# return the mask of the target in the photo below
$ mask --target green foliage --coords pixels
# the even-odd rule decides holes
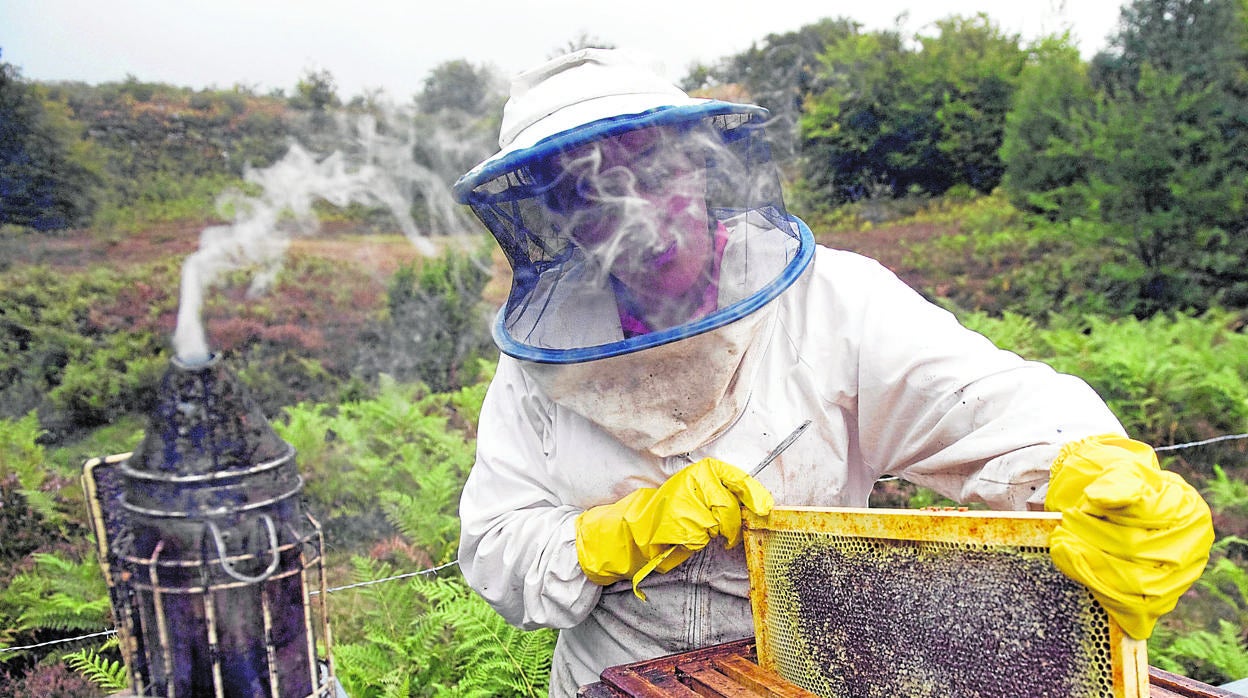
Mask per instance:
[[[484,354],[492,352],[486,330],[488,324],[480,294],[490,275],[489,251],[483,247],[473,254],[450,251],[438,258],[400,267],[388,285],[388,316],[378,330],[378,336],[367,338],[367,353],[360,359],[367,372],[387,373],[401,380],[420,380],[435,391],[455,390],[462,385],[465,366]]]
[[[127,669],[123,661],[106,656],[94,647],[88,647],[66,655],[62,658],[68,666],[105,691],[113,692],[122,691],[129,688],[129,678]],[[114,639],[110,644],[116,644]]]
[[[1041,214],[1052,220],[1072,220],[1095,212],[1094,203],[1086,199],[1088,192],[1082,184],[1087,181],[1090,164],[1090,135],[1086,133],[1086,122],[1095,108],[1094,96],[1084,63],[1069,36],[1043,38],[1031,49],[1029,61],[1021,73],[1019,86],[1007,116],[1001,151],[1005,171],[1002,183],[1014,205],[1021,209]]]
[[[556,634],[553,630],[521,631],[507,624],[458,578],[416,578],[407,582],[375,585],[362,588],[349,621],[339,624],[340,638],[334,649],[337,672],[348,694],[356,698],[377,698],[429,696],[545,696]],[[356,576],[362,580],[376,579],[393,574],[389,566],[356,558]]]
[[[57,435],[69,430],[108,423],[110,415],[137,408],[154,387],[165,355],[164,343],[155,332],[161,307],[172,309],[173,300],[167,290],[177,287],[166,268],[156,266],[122,271],[101,266],[76,274],[68,274],[46,267],[22,267],[0,277],[0,417],[13,417],[38,407],[43,413],[45,427]]]
[[[290,101],[292,107],[323,113],[329,109],[340,105],[341,103],[336,93],[336,83],[331,73],[325,69],[317,71],[309,69],[298,81],[295,88],[295,94]]]
[[[1005,120],[1024,60],[1018,36],[1003,33],[983,12],[973,17],[951,17],[935,22],[940,34],[934,37],[919,37],[921,48],[918,54],[920,82],[936,86],[932,90],[938,95],[935,117],[940,129],[938,148],[951,167],[951,182],[938,190],[925,186],[926,192],[939,193],[959,184],[984,194],[993,191],[1001,179],[1004,168],[998,153],[1002,143]]]
[[[1248,306],[1248,272],[1242,262],[1248,254],[1248,130],[1243,127],[1248,100],[1248,11],[1239,0],[1136,0],[1126,5],[1111,51],[1098,55],[1087,69],[1066,41],[1042,41],[1024,77],[1009,120],[1003,154],[1008,167],[1005,183],[1015,204],[1056,221],[1075,221],[1086,216],[1102,224],[1101,256],[1091,255],[1092,269],[1108,280],[1106,305],[1112,312],[1144,316],[1163,311],[1201,311],[1218,304],[1236,307]]]
[[[24,81],[16,67],[0,61],[0,224],[14,224],[40,230],[61,229],[79,224],[89,217],[95,206],[95,189],[99,183],[98,174],[84,157],[84,150],[79,144],[82,128],[59,105],[43,103],[43,90]]]
[[[37,414],[33,411],[17,421],[0,420],[0,483],[15,481],[16,486],[13,491],[25,498],[25,505],[33,512],[38,514],[51,524],[64,522],[64,514],[57,509],[54,493],[44,490],[49,474],[44,468],[44,450],[37,440],[44,432],[39,425]]]
[[[168,364],[168,359],[152,336],[118,334],[102,337],[101,346],[80,361],[68,364],[61,373],[59,384],[47,393],[52,405],[70,416],[75,424],[92,426],[107,424],[113,414],[138,408],[149,403],[155,387]]]
[[[796,155],[800,145],[798,126],[805,101],[825,88],[820,81],[820,57],[830,45],[857,33],[860,25],[846,18],[826,18],[793,31],[780,34],[769,34],[743,52],[721,59],[712,67],[701,66],[683,81],[682,86],[688,91],[707,90],[713,91],[718,87],[731,85],[744,88],[750,101],[769,109],[768,135],[776,151],[775,157],[785,165]]]
[[[137,196],[123,199],[113,198],[100,207],[93,219],[94,225],[102,229],[124,232],[137,232],[158,223],[185,221],[210,221],[220,213],[217,206],[219,197],[226,191],[245,187],[244,181],[232,173],[215,173],[197,177],[184,177],[175,172],[159,171],[145,176],[136,182]]]
[[[30,637],[30,633],[41,630],[70,631],[98,631],[109,627],[110,603],[104,579],[96,562],[75,562],[50,553],[37,553],[32,556],[33,568],[15,575],[0,593],[0,645],[11,644],[11,638]],[[13,661],[25,652],[11,652],[0,655],[0,661]]]
[[[935,106],[920,86],[905,78],[913,63],[913,55],[905,50],[902,38],[897,32],[887,31],[863,34],[859,32],[831,44],[820,60],[825,64],[818,81],[828,87],[809,100],[801,118],[802,150],[805,156],[803,174],[808,188],[833,205],[869,197],[881,191],[897,196],[908,192],[912,184],[937,179],[946,165],[936,148],[939,128],[934,116]]]
[[[0,563],[11,565],[24,560],[30,553],[58,540],[60,530],[67,526],[69,517],[63,504],[56,496],[58,482],[44,466],[44,450],[37,440],[43,433],[35,413],[31,413],[18,420],[0,419]],[[9,573],[0,571],[0,586]],[[0,641],[4,640],[4,630],[0,627]]]
[[[1221,466],[1215,464],[1213,467],[1214,477],[1205,484],[1204,495],[1211,508],[1218,513],[1248,518],[1248,481],[1236,478],[1231,478]]]
[[[998,156],[1008,106],[1024,61],[1017,37],[1005,35],[983,14],[970,18],[951,17],[937,22],[938,36],[916,36],[921,50],[911,49],[896,31],[855,32],[830,44],[822,57],[824,67],[817,80],[825,89],[809,100],[801,122],[807,187],[822,194],[831,203],[855,201],[882,191],[897,197],[914,191],[938,195],[959,184],[987,193],[999,184],[1003,168]]]
[[[90,165],[100,178],[98,193],[100,207],[93,222],[107,229],[128,232],[150,223],[174,220],[205,220],[214,215],[214,197],[230,184],[238,181],[247,165],[264,166],[276,161],[286,150],[294,128],[284,99],[256,96],[244,88],[199,91],[154,83],[144,83],[132,77],[123,82],[91,86],[80,83],[58,83],[46,88],[51,103],[59,104],[90,137],[82,142],[89,151],[75,156]]]
[[[120,454],[133,451],[142,439],[147,415],[134,413],[127,415],[119,415],[112,418],[111,423],[89,432],[78,439],[61,441],[57,446],[49,448],[46,456],[43,460],[47,470],[66,476],[71,476],[75,478],[80,475],[84,463],[90,459],[104,455]],[[75,516],[81,516],[80,510],[74,511]],[[63,489],[59,495],[64,498],[66,493]]]
[[[1179,75],[1161,73],[1145,67],[1135,97],[1106,102],[1095,123],[1097,162],[1089,186],[1099,204],[1102,219],[1110,225],[1112,244],[1130,253],[1140,267],[1134,299],[1123,309],[1143,316],[1164,309],[1205,309],[1214,301],[1239,306],[1248,304],[1248,277],[1241,262],[1248,250],[1242,233],[1245,229],[1245,204],[1248,200],[1248,164],[1242,162],[1239,151],[1248,147],[1248,133],[1236,139],[1216,120],[1216,113],[1229,107],[1210,89],[1195,89]],[[1242,111],[1248,104],[1230,108]]]
[[[478,114],[491,107],[495,97],[497,77],[488,66],[477,66],[463,59],[445,61],[434,67],[425,78],[422,91],[415,98],[422,113],[433,114],[448,110],[468,114]]]
[[[1036,321],[1009,313],[997,319],[978,312],[963,316],[964,323],[994,340],[998,345],[1032,359],[1044,361],[1058,370],[1082,377],[1102,396],[1130,433],[1157,446],[1248,430],[1248,336],[1233,330],[1233,318],[1225,312],[1212,312],[1202,317],[1159,315],[1143,321],[1132,318],[1112,320],[1094,316],[1050,316],[1048,327],[1042,329]]]
[[[474,457],[473,444],[449,425],[449,396],[436,394],[419,397],[416,390],[383,375],[376,398],[341,404],[334,415],[324,406],[303,404],[285,409],[286,420],[273,424],[278,433],[299,450],[301,467],[306,474],[308,497],[327,520],[327,529],[337,531],[336,520],[348,525],[353,518],[382,511],[391,525],[424,551],[427,560],[442,562],[453,558],[458,535],[457,499]],[[479,412],[480,403],[459,397],[461,406]]]
[[[1217,632],[1200,630],[1186,636],[1178,637],[1163,645],[1164,650],[1150,652],[1150,659],[1158,666],[1170,671],[1194,677],[1203,676],[1208,680],[1220,683],[1248,676],[1248,644],[1245,640],[1241,628],[1228,621],[1219,619]]]
[[[481,409],[486,391],[493,377],[497,364],[493,361],[478,358],[475,382],[465,386],[458,391],[448,394],[448,404],[466,424],[471,433],[475,434],[479,424]]]
[[[1194,614],[1195,604],[1182,602],[1172,618],[1167,616],[1150,642],[1149,651],[1150,662],[1162,668],[1216,685],[1248,676],[1248,594],[1248,574],[1241,561],[1231,557],[1229,550],[1248,541],[1226,537],[1215,546],[1214,560],[1196,585],[1196,593],[1208,599],[1211,607],[1203,611],[1203,621]]]
[[[1124,296],[1134,295],[1131,257],[1105,243],[1109,229],[1098,221],[1080,218],[1052,221],[1042,216],[1026,214],[1008,203],[1005,194],[999,190],[992,195],[963,201],[940,200],[901,224],[935,224],[955,228],[956,232],[910,246],[907,262],[939,285],[938,293],[964,309],[998,313],[1008,311],[1042,319],[1054,312],[1066,314],[1109,313]]]

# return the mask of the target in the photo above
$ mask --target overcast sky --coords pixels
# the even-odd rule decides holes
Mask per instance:
[[[898,15],[909,12],[903,27],[910,34],[929,31],[934,19],[986,11],[1002,28],[1028,38],[1069,29],[1086,57],[1096,53],[1116,26],[1121,2],[1114,0],[1024,0],[1015,2],[960,0],[821,2],[815,0],[627,0],[611,2],[588,0],[199,0],[0,0],[0,60],[19,66],[26,78],[40,80],[120,81],[130,73],[141,80],[193,87],[246,85],[266,92],[273,87],[290,90],[307,70],[330,70],[344,99],[378,87],[400,102],[418,92],[428,71],[441,62],[460,58],[497,67],[505,75],[532,66],[583,33],[618,46],[647,52],[663,63],[673,81],[685,75],[693,62],[709,62],[744,50],[770,33],[790,32],[824,17],[849,16],[871,30],[892,26]]]

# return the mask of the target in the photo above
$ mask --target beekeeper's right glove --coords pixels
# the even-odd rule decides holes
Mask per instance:
[[[667,572],[707,545],[713,536],[724,536],[726,548],[734,547],[740,540],[742,505],[758,515],[768,515],[774,503],[772,495],[755,479],[734,466],[708,458],[685,467],[657,488],[644,488],[631,493],[615,503],[591,508],[576,519],[576,544],[579,564],[592,582],[603,586],[631,577],[634,593],[642,600],[646,597],[637,587],[651,571]]]

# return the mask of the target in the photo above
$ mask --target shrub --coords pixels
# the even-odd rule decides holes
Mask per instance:
[[[102,698],[104,691],[87,678],[76,673],[63,664],[46,664],[39,666],[21,678],[12,679],[7,682],[0,680],[0,692],[12,698]]]
[[[421,380],[433,391],[454,390],[462,385],[464,368],[477,357],[494,353],[486,331],[488,320],[481,302],[481,294],[490,274],[491,263],[488,250],[481,248],[474,254],[449,252],[442,257],[400,267],[391,280],[387,298],[388,314],[379,331],[365,335],[360,362],[367,374],[387,373],[401,380]]]
[[[44,425],[55,439],[80,428],[105,424],[111,415],[129,410],[143,403],[158,376],[157,368],[165,359],[158,321],[161,311],[172,311],[172,297],[142,292],[142,288],[177,287],[168,277],[169,270],[157,264],[123,271],[95,266],[82,273],[68,274],[45,266],[24,267],[0,276],[0,417],[15,417],[38,407]]]

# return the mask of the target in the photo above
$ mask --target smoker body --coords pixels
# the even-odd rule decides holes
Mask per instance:
[[[324,592],[323,541],[319,525],[303,506],[294,449],[279,437],[233,377],[215,359],[199,367],[175,363],[164,376],[142,445],[127,458],[89,462],[85,477],[101,554],[134,695],[168,698],[299,698],[334,695],[335,682],[329,653],[330,637],[324,593],[313,604],[309,585],[318,583]],[[326,653],[326,672],[317,665],[318,640]]]

